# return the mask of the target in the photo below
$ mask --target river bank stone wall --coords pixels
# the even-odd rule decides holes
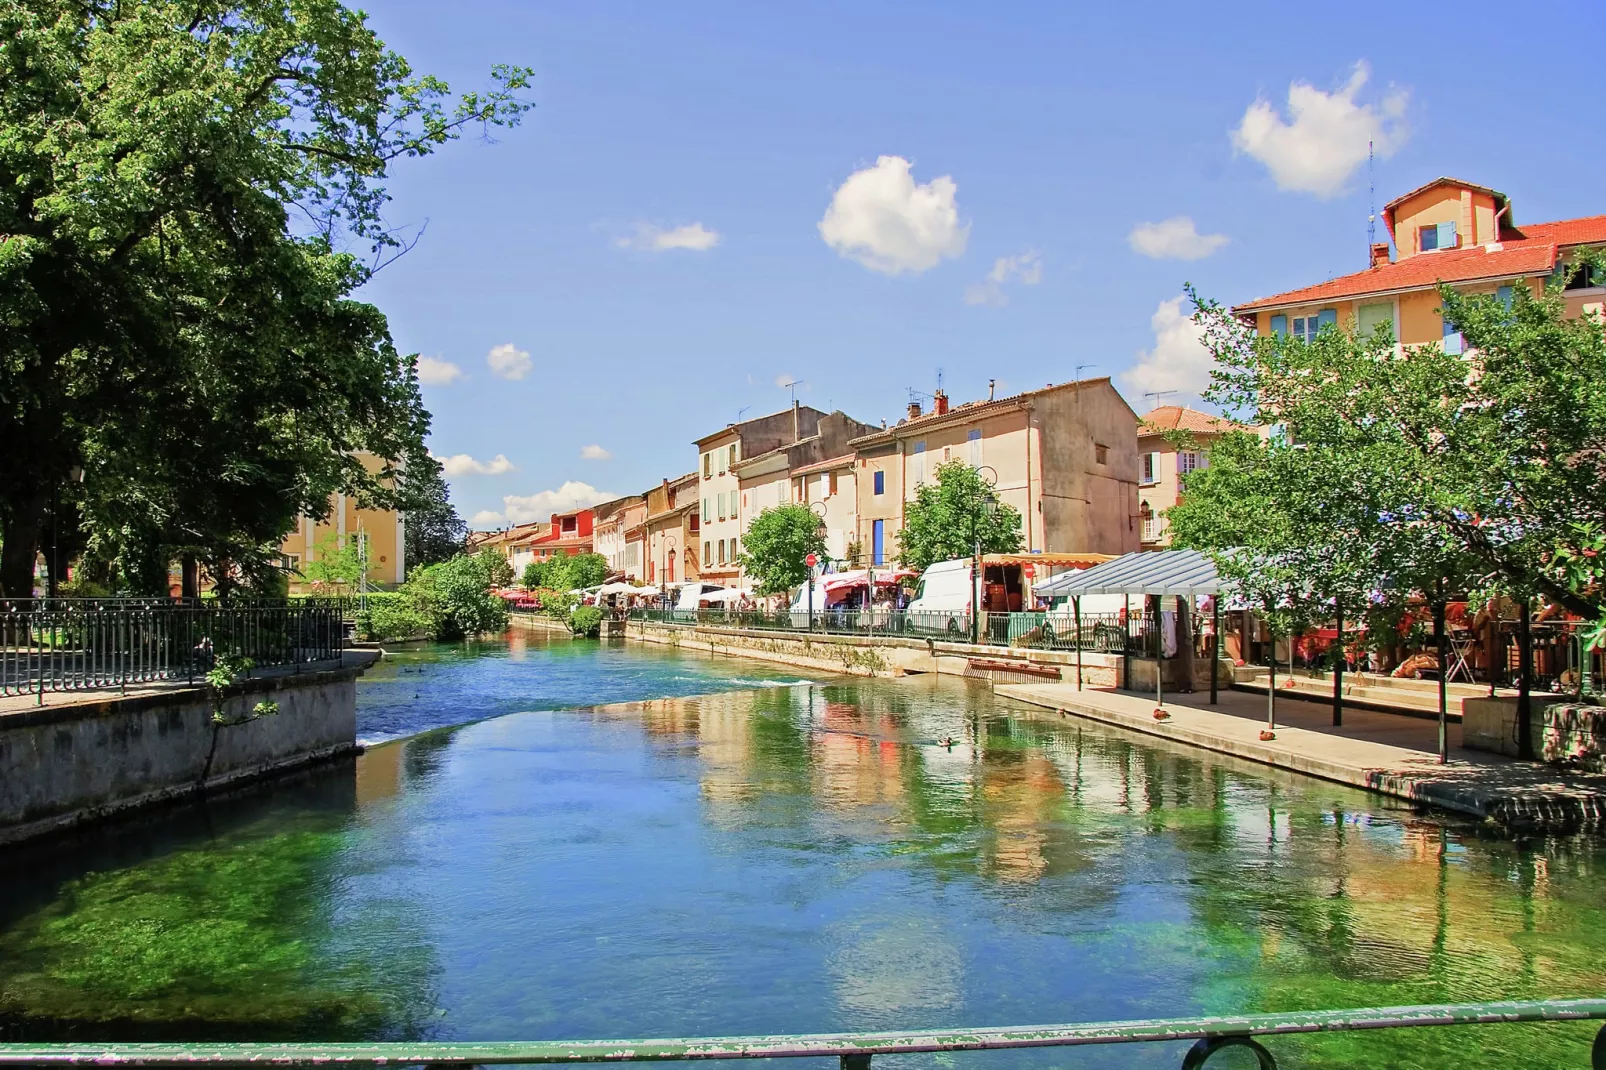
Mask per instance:
[[[355,678],[380,657],[377,651],[349,651],[341,662],[297,672],[272,673],[235,682],[224,697],[221,725],[215,722],[213,698],[205,687],[173,686],[130,695],[51,695],[46,705],[0,710],[0,845],[68,829],[125,811],[204,792],[355,751]],[[252,716],[264,700],[277,706],[275,714]]]

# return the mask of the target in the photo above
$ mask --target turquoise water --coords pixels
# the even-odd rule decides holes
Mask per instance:
[[[0,906],[0,1028],[8,1037],[529,1039],[947,1027],[1606,993],[1606,854],[1595,840],[1509,842],[1341,788],[1177,750],[996,702],[984,688],[949,679],[841,680],[650,649],[533,637],[509,644],[403,653],[360,685],[360,734],[383,742],[346,766],[11,858]],[[1570,1024],[1274,1039],[1283,1066],[1587,1066],[1591,1026]],[[877,1059],[898,1066],[1179,1066],[1183,1045]]]

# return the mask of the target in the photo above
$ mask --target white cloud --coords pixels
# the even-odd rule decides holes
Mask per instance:
[[[471,528],[480,529],[499,527],[505,523],[505,519],[502,513],[491,510],[480,510],[473,515],[469,523]]]
[[[498,454],[489,461],[480,461],[465,453],[448,456],[434,456],[442,465],[445,476],[484,475],[494,476],[510,473],[517,469],[503,454]]]
[[[1013,282],[1025,285],[1037,285],[1042,279],[1041,255],[1031,250],[1018,255],[997,258],[985,281],[968,286],[963,297],[966,304],[999,307],[1007,303],[1008,299],[1003,290],[1004,284]]]
[[[519,349],[510,342],[492,347],[487,356],[487,362],[494,374],[505,379],[514,380],[521,380],[532,370],[532,362],[529,352]]]
[[[452,362],[422,355],[418,360],[417,366],[418,380],[425,385],[448,386],[457,381],[463,374],[462,369]]]
[[[775,382],[776,388],[786,389],[799,383],[791,374],[782,374],[776,378]]]
[[[1144,222],[1135,227],[1128,236],[1128,241],[1133,250],[1147,257],[1155,259],[1200,260],[1209,256],[1230,242],[1225,234],[1199,234],[1191,217],[1178,215],[1157,223]]]
[[[889,275],[927,271],[943,259],[959,257],[965,250],[970,225],[960,225],[955,198],[957,187],[951,176],[940,176],[922,185],[914,183],[909,160],[896,156],[880,156],[875,165],[852,173],[838,188],[818,228],[823,240],[843,257],[856,260],[869,269]]]
[[[614,492],[600,490],[584,482],[567,481],[555,490],[548,490],[525,496],[508,495],[503,498],[503,514],[508,522],[517,523],[548,520],[553,513],[563,513],[589,507],[618,497]]]
[[[619,247],[659,252],[679,249],[698,251],[707,251],[718,245],[722,238],[719,232],[705,227],[699,222],[668,229],[649,223],[636,223],[635,234],[618,238],[615,243]]]
[[[1232,138],[1235,148],[1266,164],[1280,190],[1309,192],[1325,199],[1343,193],[1350,177],[1367,159],[1369,140],[1378,156],[1387,158],[1406,142],[1408,131],[1404,120],[1409,94],[1403,89],[1392,89],[1379,104],[1357,104],[1355,98],[1370,76],[1369,66],[1363,61],[1357,63],[1347,84],[1328,94],[1305,82],[1295,81],[1289,87],[1287,122],[1271,102],[1258,98],[1246,111]]]
[[[1139,395],[1150,392],[1174,391],[1189,397],[1198,397],[1208,386],[1213,358],[1202,343],[1203,330],[1183,309],[1185,297],[1180,296],[1160,303],[1151,320],[1155,341],[1154,348],[1139,352],[1138,362],[1121,375],[1122,380],[1131,392]]]
[[[590,444],[582,447],[580,451],[580,459],[606,461],[612,458],[611,452],[598,444]]]

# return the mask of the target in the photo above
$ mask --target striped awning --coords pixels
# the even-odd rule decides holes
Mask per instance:
[[[1221,584],[1214,562],[1202,553],[1191,550],[1174,550],[1130,553],[1088,569],[1064,573],[1034,587],[1034,595],[1051,597],[1075,597],[1100,594],[1178,596],[1214,595],[1220,590]]]

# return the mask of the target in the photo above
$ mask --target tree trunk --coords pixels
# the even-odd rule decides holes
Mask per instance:
[[[199,565],[193,554],[184,554],[181,559],[181,596],[186,599],[195,599],[200,597]]]
[[[12,598],[28,598],[32,596],[34,576],[44,518],[49,498],[47,493],[37,492],[13,503],[6,521],[3,542],[0,546],[0,595]]]

